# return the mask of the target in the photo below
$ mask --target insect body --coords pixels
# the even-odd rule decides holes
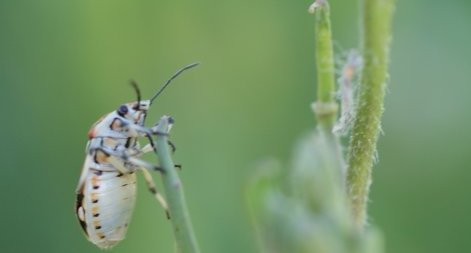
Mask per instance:
[[[143,154],[155,150],[151,136],[160,134],[150,128],[143,127],[147,113],[153,101],[175,77],[185,70],[198,65],[193,63],[181,69],[173,76],[166,83],[151,99],[141,101],[139,90],[134,82],[133,85],[137,93],[138,101],[121,105],[117,110],[106,115],[93,125],[88,134],[89,139],[86,150],[86,156],[81,175],[76,191],[76,213],[80,224],[89,240],[101,248],[109,248],[115,245],[120,241],[124,239],[134,206],[136,189],[136,171],[142,171],[150,190],[167,211],[167,205],[164,199],[157,191],[151,175],[148,171],[161,170],[155,166],[138,158]],[[139,141],[140,137],[147,137],[150,143],[141,148]]]

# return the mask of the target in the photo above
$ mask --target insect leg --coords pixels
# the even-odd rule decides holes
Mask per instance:
[[[135,123],[130,120],[124,119],[120,119],[123,125],[123,128],[129,129],[127,130],[131,133],[128,133],[135,137],[142,136],[150,135],[152,134],[152,130]]]
[[[172,152],[173,154],[176,150],[176,147],[174,143],[169,140],[167,142],[170,147],[171,147]]]
[[[144,169],[141,168],[140,170],[142,171],[148,187],[149,191],[153,194],[156,199],[164,209],[166,213],[167,218],[170,219],[170,215],[167,202],[166,201],[162,195],[158,192],[153,179],[151,175],[148,170]]]
[[[143,167],[150,170],[154,171],[158,171],[165,172],[161,168],[153,165],[143,160],[134,157],[129,155],[125,150],[114,150],[104,146],[102,147],[94,148],[95,150],[99,150],[103,152],[108,155],[107,162],[114,166],[119,172],[123,173],[128,173],[136,169],[135,167]],[[129,162],[133,167],[131,167],[125,162]]]
[[[144,168],[151,171],[160,171],[161,173],[165,173],[165,170],[162,168],[154,165],[150,163],[145,161],[138,158],[133,157],[129,157],[128,156],[127,161],[136,166]]]
[[[174,164],[174,167],[179,169],[181,172],[182,168],[182,165],[180,164]]]
[[[145,154],[153,151],[152,145],[148,144],[147,144],[142,148],[138,147],[134,147],[127,149],[127,154],[128,156],[139,157]]]
[[[126,174],[124,173],[128,173],[133,170],[131,169],[133,168],[128,168],[124,162],[124,161],[128,155],[123,151],[116,151],[106,146],[103,146],[99,147],[95,147],[90,149],[91,153],[95,152],[100,151],[107,155],[106,163],[110,164],[121,173]]]
[[[145,153],[156,150],[155,147],[154,143],[151,137],[148,136],[150,143],[145,146],[140,150],[140,154],[144,154]],[[168,141],[168,143],[172,149],[172,152],[175,152],[176,149],[174,144],[170,141]],[[180,164],[175,164],[174,167],[180,169],[180,170],[182,169],[182,165]]]
[[[155,151],[154,150],[152,146],[152,144],[146,144],[142,149],[138,150],[139,151],[131,156],[139,156],[149,152]],[[175,168],[177,168],[181,170],[182,169],[182,165],[180,164],[174,164]]]
[[[165,173],[164,169],[141,159],[134,157],[144,153],[149,152],[155,148],[154,143],[152,142],[136,153],[130,153],[125,149],[120,149],[124,147],[113,149],[105,146],[95,147],[90,149],[90,152],[98,151],[98,150],[103,152],[108,155],[107,162],[114,166],[118,171],[124,174],[134,170],[136,168],[131,168],[124,162],[128,162],[137,167],[142,167],[147,169],[151,171],[160,171],[161,173]],[[176,164],[175,167],[181,169],[181,165]]]
[[[133,171],[133,168],[129,168],[129,166],[126,166],[125,162],[122,159],[112,155],[108,158],[108,162],[116,168],[120,173],[125,174]]]
[[[172,151],[173,154],[176,150],[176,147],[174,143],[169,140],[167,142],[170,147]],[[151,136],[149,135],[145,136],[147,137],[150,143],[151,147],[155,150],[155,145],[153,140]],[[158,134],[156,135],[160,135],[162,134]]]
[[[169,135],[167,131],[167,133],[164,133],[157,131],[159,123],[158,125],[157,123],[154,127],[150,128],[151,131],[153,135],[162,136],[167,136]],[[176,147],[174,143],[169,140],[167,142],[171,148],[173,154],[176,150]],[[169,124],[168,131],[170,131],[174,123],[173,117],[172,119],[170,116],[169,120]]]
[[[154,151],[153,150],[153,148],[151,144],[147,144],[141,149],[140,150],[140,154],[144,154],[150,152]]]

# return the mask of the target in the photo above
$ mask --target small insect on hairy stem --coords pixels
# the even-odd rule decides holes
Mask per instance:
[[[346,135],[350,129],[352,123],[354,118],[354,111],[355,103],[354,105],[355,92],[357,84],[358,75],[362,67],[362,60],[361,56],[357,51],[353,49],[349,51],[344,64],[342,68],[340,77],[338,79],[339,86],[340,86],[338,94],[341,103],[341,112],[340,117],[336,123],[333,128],[333,132],[340,135]]]
[[[168,214],[169,218],[167,203],[157,190],[152,177],[149,171],[165,172],[160,168],[139,158],[142,154],[156,150],[152,136],[161,134],[153,128],[146,128],[143,124],[152,103],[170,83],[174,79],[184,71],[198,65],[198,63],[193,63],[179,70],[148,100],[141,100],[141,94],[136,82],[130,82],[137,94],[137,101],[124,104],[118,107],[118,109],[105,115],[94,124],[87,135],[89,139],[86,149],[86,156],[79,182],[76,191],[76,213],[80,224],[88,239],[100,248],[111,248],[120,241],[124,239],[134,206],[136,190],[136,179],[135,172],[139,170],[143,173],[149,189]],[[141,148],[139,141],[143,137],[147,138],[150,143]]]

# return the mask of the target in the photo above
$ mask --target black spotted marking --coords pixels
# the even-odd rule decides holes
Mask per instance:
[[[125,174],[122,173],[118,173],[120,174],[116,175],[116,177],[121,177]]]
[[[125,146],[127,148],[129,148],[131,144],[131,137],[130,137],[128,138],[127,138]]]
[[[167,140],[168,145],[171,147],[172,153],[175,153],[176,151],[176,147],[174,143],[169,140]]]
[[[100,176],[104,173],[102,171],[94,169],[92,169],[93,173],[98,176]]]
[[[154,166],[153,170],[154,169],[156,171],[158,171],[162,173],[163,174],[165,174],[166,173],[164,169],[162,167]]]
[[[96,203],[94,204],[98,203],[98,199],[94,199],[96,200],[92,200],[92,203]]]
[[[122,187],[125,187],[129,184],[125,183],[127,184],[123,184]]]
[[[87,228],[87,224],[85,220],[81,220],[79,215],[78,212],[81,207],[84,213],[84,218],[85,216],[85,211],[83,207],[82,208],[84,196],[81,189],[81,191],[76,195],[76,206],[75,204],[76,213],[79,223],[82,229],[87,236],[88,236]]]
[[[149,187],[149,191],[153,194],[155,194],[153,195],[157,194],[157,191],[155,187]]]
[[[102,228],[102,226],[95,226],[95,229],[98,230]]]
[[[100,164],[100,162],[98,160],[98,151],[102,152],[105,156],[106,157],[110,157],[110,154],[109,154],[103,150],[102,149],[98,149],[93,156],[94,162],[98,164]]]
[[[101,187],[98,185],[94,185],[93,188],[95,190],[99,189]]]
[[[114,118],[110,125],[109,124],[109,129],[117,131],[115,130],[119,130],[119,128],[121,128],[123,124],[121,123],[123,123],[121,119],[117,118]],[[114,126],[113,125],[117,122],[119,123],[116,129],[112,127]]]
[[[106,237],[103,233],[101,236],[100,234],[100,239],[102,239],[106,238]]]
[[[99,217],[100,213],[96,213],[92,215],[94,216],[92,217]]]
[[[77,212],[78,210],[82,205],[82,203],[84,196],[81,190],[80,193],[77,193],[76,198],[76,202],[75,207]]]

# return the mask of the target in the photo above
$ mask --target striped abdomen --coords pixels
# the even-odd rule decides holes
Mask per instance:
[[[106,172],[90,169],[81,192],[77,194],[77,216],[89,240],[101,248],[109,248],[115,245],[120,241],[124,239],[134,206],[135,202],[136,184],[136,177],[134,173],[126,174],[122,174],[118,172]]]

